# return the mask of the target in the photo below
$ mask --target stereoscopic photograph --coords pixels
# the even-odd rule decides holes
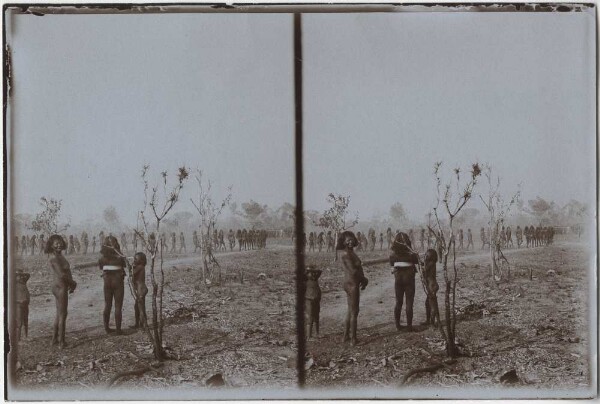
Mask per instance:
[[[407,5],[375,4],[365,5],[223,5],[65,6],[5,5],[5,39],[5,313],[7,400],[348,399],[404,399],[593,398],[597,396],[597,269],[596,6],[589,4]]]
[[[320,269],[321,310],[316,322],[320,336],[307,344],[307,386],[329,390],[342,389],[384,397],[454,397],[469,394],[484,396],[489,388],[500,390],[489,398],[517,396],[537,397],[578,394],[595,389],[595,254],[595,36],[594,12],[453,12],[341,14],[303,15],[304,130],[304,203],[308,240],[306,263]],[[330,234],[337,234],[337,261],[331,263]]]
[[[13,340],[17,347],[14,396],[41,399],[43,389],[70,399],[84,398],[87,391],[117,389],[131,397],[153,399],[155,389],[167,395],[171,386],[183,389],[212,388],[283,389],[296,386],[295,253],[292,246],[294,193],[292,65],[290,17],[282,14],[153,14],[35,15],[7,10],[11,62],[10,169],[10,269],[16,278],[16,328]]]

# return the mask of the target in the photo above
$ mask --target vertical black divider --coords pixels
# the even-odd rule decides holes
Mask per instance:
[[[294,13],[294,88],[295,110],[295,171],[296,193],[295,222],[296,242],[295,246],[296,252],[296,316],[297,338],[297,365],[298,385],[301,389],[305,384],[305,371],[304,367],[305,347],[304,302],[305,298],[304,265],[304,247],[303,242],[304,236],[303,191],[303,156],[302,149],[303,145],[302,74],[302,36],[301,13]]]

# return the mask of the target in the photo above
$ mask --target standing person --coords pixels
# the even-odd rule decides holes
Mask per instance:
[[[399,233],[395,238],[389,260],[395,280],[395,291],[396,303],[394,311],[394,317],[397,330],[400,330],[400,320],[404,297],[406,296],[406,313],[407,331],[412,332],[413,307],[415,292],[415,282],[416,266],[419,262],[418,255],[412,251],[412,245],[409,236],[405,233]]]
[[[68,253],[69,255],[73,255],[75,252],[75,246],[74,239],[73,235],[69,235],[68,248]]]
[[[173,253],[175,253],[176,247],[176,234],[177,233],[173,232],[171,234],[171,248],[170,252]]]
[[[543,245],[547,244],[547,227],[542,227],[541,230],[541,237],[540,235],[541,244]]]
[[[326,235],[327,251],[328,252],[332,251],[333,252],[335,247],[334,243],[334,239],[332,233],[333,232],[329,230]]]
[[[46,244],[44,234],[40,234],[39,239],[39,253],[40,255],[44,253]]]
[[[37,238],[35,234],[34,235],[33,234],[29,240],[30,254],[30,255],[34,255],[35,254],[35,250],[37,246],[36,238]]]
[[[21,250],[21,256],[25,253],[28,247],[28,239],[26,235],[23,235],[21,238],[21,246],[20,244]]]
[[[480,231],[481,247],[482,251],[487,243],[486,240],[486,236],[485,229],[482,227]]]
[[[241,251],[242,247],[243,240],[242,237],[242,231],[239,229],[237,229],[236,234],[236,238],[238,245],[239,251]]]
[[[506,248],[513,247],[514,247],[512,237],[512,231],[510,227],[511,226],[507,226],[506,231]]]
[[[365,277],[361,261],[354,251],[354,247],[358,244],[357,238],[352,231],[343,231],[340,235],[337,241],[336,250],[342,250],[341,260],[344,270],[344,281],[343,286],[347,296],[347,303],[348,309],[345,322],[344,342],[351,341],[351,345],[356,345],[357,341],[356,333],[357,329],[357,318],[359,313],[360,297],[360,290],[364,290],[368,284],[368,279]]]
[[[379,242],[380,240],[380,251],[384,250],[383,249],[383,244],[384,240],[383,233],[380,233]]]
[[[224,239],[224,233],[223,229],[220,229],[218,234],[219,246],[219,250],[227,251],[226,250],[226,245]]]
[[[392,231],[390,227],[388,227],[386,231],[387,248],[388,250],[391,248],[392,238]]]
[[[470,228],[468,228],[467,235],[467,251],[471,246],[474,250],[473,237],[473,236]]]
[[[311,231],[309,234],[308,238],[309,246],[309,253],[312,249],[312,251],[315,251],[315,237],[314,232]]]
[[[523,231],[520,226],[521,225],[517,225],[516,231],[515,234],[516,234],[517,248],[520,248],[521,245],[523,240]]]
[[[83,253],[84,255],[87,254],[89,246],[89,238],[87,232],[84,231],[81,236],[82,241],[83,245]]]
[[[179,252],[181,253],[183,249],[183,252],[187,252],[186,249],[185,239],[183,231],[182,233],[181,231],[179,237],[180,241],[180,245]]]
[[[16,276],[16,287],[15,291],[17,327],[15,340],[20,341],[21,339],[22,331],[24,331],[24,336],[28,338],[28,320],[29,314],[30,294],[27,286],[27,282],[30,278],[30,274],[17,269]]]
[[[245,244],[245,249],[247,250],[251,250],[253,249],[252,242],[253,235],[253,231],[252,229],[248,229],[244,236]]]
[[[464,235],[462,227],[460,230],[459,228],[459,234],[458,236],[459,240],[459,244],[458,249],[461,250],[465,247],[463,247],[463,243]]]
[[[370,235],[371,248],[369,249],[372,251],[374,251],[376,244],[376,233],[374,229],[370,229],[371,234]]]
[[[151,254],[157,252],[157,243],[156,236],[154,232],[152,232],[148,237],[148,243]]]
[[[248,231],[244,228],[241,233],[241,241],[243,245],[244,250],[247,250],[248,248]],[[241,247],[240,245],[240,249],[241,251]]]
[[[81,250],[81,245],[77,236],[75,234],[73,239],[74,241],[74,248],[77,254],[79,254]]]
[[[96,236],[93,236],[92,241],[92,252],[95,253],[95,249],[97,244],[96,241]]]
[[[426,251],[424,258],[423,278],[426,291],[426,302],[425,306],[426,310],[426,321],[421,325],[435,325],[440,321],[438,304],[437,299],[437,293],[439,289],[439,285],[436,278],[437,278],[436,264],[438,260],[436,250],[430,249]]]
[[[102,272],[102,276],[104,280],[104,293],[105,303],[103,316],[104,327],[107,335],[115,331],[109,327],[110,317],[114,299],[115,312],[114,313],[116,333],[118,335],[122,334],[121,328],[122,318],[122,310],[124,295],[124,284],[126,261],[122,254],[118,241],[115,236],[108,236],[105,240],[100,251],[101,257],[99,260],[99,267]]]
[[[324,232],[320,232],[317,237],[317,239],[318,251],[321,252],[324,244],[325,242],[325,236]]]
[[[53,274],[52,289],[56,304],[56,313],[53,330],[52,345],[58,345],[59,349],[63,349],[66,345],[65,341],[66,319],[68,311],[68,294],[73,293],[77,285],[72,276],[69,263],[62,254],[66,247],[66,244],[62,236],[55,234],[48,238],[45,249],[45,253],[50,255],[49,264]]]
[[[233,229],[229,229],[229,233],[227,235],[227,240],[229,240],[229,251],[233,251],[233,247],[235,247],[235,231],[234,233]]]
[[[194,252],[194,253],[197,252],[197,251],[200,246],[198,235],[196,229],[193,233],[192,238],[193,236]]]
[[[145,281],[145,269],[147,262],[147,258],[145,254],[141,252],[137,252],[134,257],[132,272],[130,275],[133,282],[133,287],[136,300],[134,304],[135,320],[135,324],[132,328],[139,328],[144,329],[147,323],[147,320],[145,306],[145,300],[148,290]]]

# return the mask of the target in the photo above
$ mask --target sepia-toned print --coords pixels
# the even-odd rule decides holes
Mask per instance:
[[[200,389],[216,392],[236,388],[261,391],[296,387],[296,359],[294,209],[293,117],[290,15],[277,14],[46,15],[44,19],[12,10],[9,14],[12,63],[10,161],[10,268],[16,276],[18,340],[12,398],[42,399],[41,391],[50,390],[49,397],[73,399],[102,398],[116,390],[116,397],[156,399],[147,389],[157,390],[169,398],[169,387],[193,392]]]
[[[597,396],[597,244],[596,35],[595,6],[578,4],[427,5],[147,5],[139,6],[10,6],[5,9],[6,226],[7,400],[323,399],[592,398]]]
[[[305,262],[320,272],[319,336],[308,339],[306,350],[306,385],[332,397],[405,397],[409,398],[589,396],[595,391],[595,231],[595,114],[593,13],[416,12],[412,13],[314,14],[302,15],[304,107],[304,199],[307,239]],[[337,238],[335,253],[328,250]]]

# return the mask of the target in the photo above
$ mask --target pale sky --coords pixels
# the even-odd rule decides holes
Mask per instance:
[[[215,190],[233,186],[234,200],[241,202],[251,199],[274,206],[294,199],[293,120],[292,17],[288,15],[262,14],[153,14],[149,15],[20,15],[13,18],[12,44],[14,61],[15,131],[14,140],[16,212],[35,212],[40,196],[49,195],[63,200],[65,212],[75,221],[99,214],[109,205],[115,205],[123,220],[132,222],[143,201],[139,174],[143,165],[148,162],[157,172],[166,169],[172,172],[181,164],[202,168],[213,181]],[[177,210],[195,211],[188,198],[195,195],[195,184],[189,182]]]
[[[562,203],[574,198],[593,204],[595,193],[595,22],[593,13],[542,13],[412,12],[357,14],[305,14],[303,18],[305,161],[305,209],[324,210],[329,191],[352,195],[351,211],[358,210],[364,219],[376,212],[387,213],[393,202],[401,201],[410,215],[421,219],[434,202],[433,162],[443,159],[448,169],[475,161],[489,162],[501,176],[508,192],[522,182],[525,200],[539,196]],[[292,16],[285,14],[153,14],[149,15],[20,15],[13,18],[9,41],[13,49],[14,93],[14,168],[16,213],[36,212],[38,198],[45,195],[63,199],[65,210],[75,221],[99,215],[106,206],[115,205],[124,220],[132,221],[142,202],[139,170],[148,161],[155,170],[174,170],[180,164],[203,168],[219,190],[231,185],[237,203],[253,199],[274,207],[294,200],[294,136]],[[189,201],[195,188],[190,182],[178,210],[194,210]]]
[[[474,160],[490,163],[500,175],[508,193],[522,181],[524,199],[534,199],[536,195],[563,203],[572,198],[587,201],[593,208],[595,199],[595,18],[592,10],[588,13],[495,13],[459,12],[421,13],[317,14],[304,16],[305,144],[305,205],[321,210],[326,207],[325,196],[332,191],[351,195],[351,210],[358,210],[365,219],[377,210],[387,215],[390,205],[399,200],[412,216],[421,219],[435,201],[435,184],[432,176],[433,162],[443,160],[448,171],[457,165],[465,168]]]

